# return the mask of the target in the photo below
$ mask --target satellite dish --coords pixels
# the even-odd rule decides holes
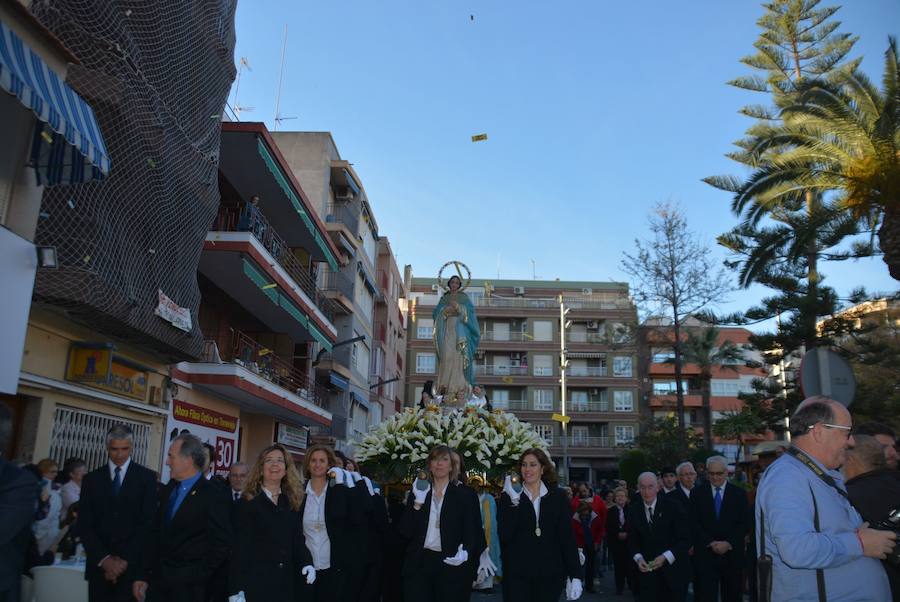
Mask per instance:
[[[805,397],[824,396],[836,400],[848,408],[853,401],[856,390],[856,383],[854,375],[850,366],[842,357],[832,350],[825,348],[815,348],[808,351],[803,357],[800,368],[801,387]]]

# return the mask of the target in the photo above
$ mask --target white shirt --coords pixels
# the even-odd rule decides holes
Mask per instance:
[[[476,407],[480,408],[484,408],[486,405],[486,399],[484,396],[480,397],[476,397],[473,396],[467,401],[467,405]]]
[[[655,509],[658,498],[653,500],[652,504],[646,504],[642,498],[641,503],[646,518],[648,512],[652,519]],[[674,554],[669,550],[665,550],[662,554],[670,564],[674,564],[675,560]],[[636,562],[643,559],[642,553],[636,553],[633,558]]]
[[[241,491],[232,489],[232,500],[234,501],[238,501],[236,500],[240,499]]]
[[[536,519],[536,524],[539,526],[541,498],[548,494],[548,490],[543,481],[541,481],[539,493],[536,498],[532,498],[532,495],[528,487],[524,487],[523,491],[533,505]]]
[[[128,469],[130,465],[130,456],[121,467],[120,474],[121,481],[124,482],[125,477]],[[117,467],[112,460],[108,460],[108,464],[110,475],[110,480],[115,480],[115,470]]]
[[[319,496],[315,494],[311,483],[307,483],[306,491],[307,497],[303,517],[303,531],[306,541],[306,545],[311,554],[314,568],[318,570],[324,570],[330,568],[330,541],[325,523],[325,505],[328,489],[327,484]]]
[[[441,552],[440,517],[445,496],[449,483],[441,490],[440,502],[438,502],[433,489],[432,494],[428,523],[424,545],[424,548],[436,552]]]
[[[80,498],[80,485],[71,480],[70,480],[61,487],[59,491],[62,501],[62,506],[61,515],[65,515],[69,506],[76,502],[78,502]]]
[[[665,486],[663,486],[663,492],[666,494],[670,493],[675,490],[675,487],[674,487],[670,489],[665,488]]]

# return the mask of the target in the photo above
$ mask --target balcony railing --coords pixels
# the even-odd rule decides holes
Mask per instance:
[[[495,408],[507,409],[515,411],[557,412],[561,410],[561,403],[555,400],[551,405],[545,404],[535,405],[532,401],[526,400],[510,400],[501,402],[497,401],[491,401]],[[606,401],[590,401],[586,402],[574,401],[569,401],[566,407],[569,414],[596,412],[610,412],[610,404]]]
[[[581,448],[588,447],[594,447],[605,448],[612,447],[611,442],[612,438],[608,436],[589,436],[585,437],[581,436],[568,436],[568,443],[569,447]],[[562,444],[562,438],[560,438],[559,446]]]
[[[610,412],[610,405],[608,401],[569,401],[567,404],[567,411],[572,413],[595,412]]]
[[[504,297],[496,297],[470,296],[474,305],[483,307],[542,309],[559,308],[558,298]],[[591,301],[574,298],[565,298],[565,305],[572,309],[629,310],[635,308],[627,299],[603,301]],[[436,306],[441,296],[435,294],[427,294],[417,296],[419,306]]]
[[[352,280],[340,271],[334,271],[325,266],[322,266],[323,282],[323,290],[330,292],[338,292],[351,301],[354,299],[354,284]]]
[[[569,377],[600,377],[607,376],[607,368],[604,366],[569,366],[566,371]]]
[[[327,392],[289,362],[275,355],[274,351],[260,344],[245,333],[238,331],[233,331],[228,335],[216,337],[205,334],[204,361],[214,363],[233,363],[241,366],[269,381],[303,398],[320,407],[326,407],[327,399]]]
[[[528,367],[526,366],[489,365],[480,365],[476,364],[474,367],[476,375],[483,376],[524,376],[528,375]]]
[[[326,216],[326,222],[335,223],[342,223],[354,234],[359,233],[359,220],[361,212],[361,205],[354,201],[347,202],[343,201],[336,201],[329,204],[328,213]]]
[[[303,267],[295,256],[292,249],[278,234],[265,217],[259,208],[248,204],[242,208],[234,207],[220,207],[213,229],[215,231],[249,232],[258,240],[326,317],[330,321],[334,322],[335,310],[334,302],[327,298],[316,285],[315,278],[308,269]]]
[[[485,341],[508,342],[521,342],[526,341],[530,342],[534,341],[533,337],[531,334],[524,332],[487,330],[481,333],[481,340]]]

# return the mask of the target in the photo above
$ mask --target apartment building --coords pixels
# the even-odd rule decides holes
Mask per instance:
[[[676,417],[676,383],[674,365],[673,334],[670,320],[652,318],[645,321],[639,329],[639,370],[643,377],[641,381],[641,398],[642,412],[645,417]],[[737,395],[741,393],[753,393],[752,383],[754,379],[768,377],[761,353],[748,347],[751,332],[745,328],[735,327],[720,327],[717,341],[719,345],[727,341],[741,349],[743,359],[711,367],[710,398],[713,424],[728,413],[741,410],[742,402]],[[699,432],[703,431],[702,370],[697,364],[685,363],[682,368],[682,386],[685,410],[685,425]],[[714,447],[724,453],[733,460],[738,452],[737,443],[713,437]],[[691,330],[696,332],[709,326],[695,319],[688,319],[683,326],[683,339]],[[763,440],[763,438],[746,437],[746,442],[750,444]]]
[[[374,341],[370,374],[370,400],[373,408],[377,408],[383,419],[401,410],[406,372],[405,363],[407,338],[406,317],[408,292],[402,275],[399,270],[390,242],[387,237],[381,237],[378,241],[378,250],[376,279],[381,293],[377,298],[375,312],[373,330]],[[376,423],[374,414],[371,423]]]
[[[568,359],[566,412],[571,418],[567,428],[570,479],[595,481],[617,474],[618,455],[631,444],[639,429],[636,330],[636,310],[626,283],[474,279],[465,292],[474,303],[482,335],[475,361],[476,380],[485,387],[494,408],[509,410],[528,423],[546,440],[557,463],[563,456],[563,428],[551,416],[561,411],[560,360],[560,294],[568,311],[564,333]],[[435,378],[436,360],[432,341],[433,325],[432,313],[441,295],[435,278],[411,278],[409,305],[408,369],[406,399],[409,405],[417,402],[425,382]]]

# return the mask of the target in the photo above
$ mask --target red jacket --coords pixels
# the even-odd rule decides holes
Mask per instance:
[[[606,504],[599,495],[594,495],[591,501],[591,506],[593,511],[602,521],[604,533],[605,533],[605,527],[608,510]],[[571,504],[572,508],[572,511],[577,513],[578,508],[582,502],[582,498],[573,497]]]
[[[594,511],[591,515],[590,529],[593,542],[594,548],[598,548],[604,536],[605,530],[605,518],[601,519]],[[580,549],[585,547],[585,542],[583,526],[580,516],[575,512],[572,519],[572,527],[576,540],[577,545]]]

